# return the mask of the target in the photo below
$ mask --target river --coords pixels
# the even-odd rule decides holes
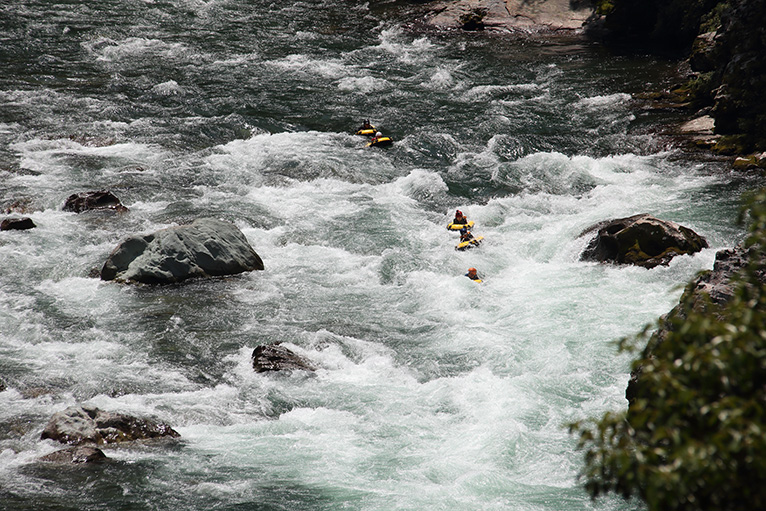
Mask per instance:
[[[721,161],[688,152],[659,132],[679,114],[643,108],[631,95],[668,85],[676,65],[649,57],[612,54],[599,46],[561,38],[533,41],[482,33],[430,33],[408,28],[417,8],[404,3],[362,3],[328,0],[276,3],[260,0],[94,0],[87,2],[19,0],[0,5],[0,206],[30,215],[38,228],[0,233],[0,431],[0,508],[11,510],[507,510],[518,511],[631,510],[641,507],[611,496],[592,503],[576,479],[583,461],[565,424],[624,408],[630,357],[616,352],[614,341],[634,334],[676,304],[683,285],[699,271],[711,267],[717,250],[739,242],[738,199],[748,180],[733,177]],[[122,239],[208,215],[237,224],[264,261],[265,271],[169,286],[124,286],[90,277]],[[77,403],[166,421],[182,435],[179,442],[103,449],[111,461],[93,466],[64,467],[36,460],[60,447],[38,436],[52,414]],[[711,248],[651,270],[579,262],[583,230],[598,221],[645,212],[690,227],[707,238]],[[319,367],[315,373],[256,374],[249,358],[256,345],[281,341]],[[131,210],[124,215],[62,212],[63,201],[72,193],[109,188]],[[444,227],[460,208],[486,240],[475,250],[455,252],[456,235]],[[395,140],[391,148],[370,148],[353,130],[366,118]],[[481,285],[463,277],[469,266],[479,269]]]

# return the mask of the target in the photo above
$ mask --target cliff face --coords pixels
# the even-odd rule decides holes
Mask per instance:
[[[715,150],[727,154],[766,150],[766,72],[766,0],[602,0],[598,9],[608,12],[603,21],[602,37],[607,44],[687,57],[694,73],[687,87],[691,104],[697,108],[710,108],[710,114],[715,120],[715,133],[724,136]]]
[[[730,7],[722,12],[721,17],[722,24],[715,36],[712,57],[714,68],[711,81],[713,105],[712,114],[715,119],[715,131],[720,134],[739,137],[738,144],[741,150],[766,150],[766,24],[766,0],[741,0],[731,3]]]

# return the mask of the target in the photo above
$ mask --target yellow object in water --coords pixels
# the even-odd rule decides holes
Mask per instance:
[[[453,222],[448,224],[447,229],[450,230],[454,231],[458,231],[464,227],[469,229],[470,230],[474,225],[474,221],[470,221],[466,224],[456,224]]]
[[[484,238],[481,235],[470,240],[465,241],[458,244],[454,249],[461,251],[466,250],[478,246]]]
[[[387,137],[383,136],[385,137],[380,137],[376,139],[373,139],[369,144],[368,142],[367,147],[378,146],[383,147],[392,145],[393,141],[390,137]]]

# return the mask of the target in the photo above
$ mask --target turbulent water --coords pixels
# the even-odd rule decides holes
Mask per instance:
[[[237,0],[95,0],[86,2],[18,0],[0,3],[0,207],[31,216],[37,229],[0,232],[0,429],[0,509],[159,510],[631,510],[638,506],[610,496],[593,504],[576,480],[583,461],[565,424],[623,407],[630,360],[612,342],[636,332],[672,307],[687,280],[713,263],[715,251],[740,240],[736,217],[739,191],[748,183],[733,180],[721,163],[689,156],[655,133],[675,114],[642,110],[630,94],[665,84],[673,65],[648,58],[611,55],[598,47],[563,40],[531,42],[486,34],[432,34],[412,29],[413,6],[316,0],[291,3]],[[265,271],[163,287],[118,285],[91,276],[121,239],[208,216],[235,222],[265,262]],[[36,460],[61,447],[38,437],[51,414],[77,403],[163,420],[181,432],[181,442],[104,449],[111,461],[96,466],[62,467]],[[652,270],[579,262],[583,230],[601,220],[645,212],[684,224],[708,238],[711,248]],[[256,345],[281,341],[319,367],[316,373],[256,374],[249,359]],[[73,192],[110,189],[131,209],[126,215],[62,212],[63,200]],[[459,207],[486,241],[472,251],[455,252],[456,236],[444,228]],[[370,148],[353,131],[367,117],[395,141],[390,149]],[[473,265],[485,281],[478,285],[463,275]]]

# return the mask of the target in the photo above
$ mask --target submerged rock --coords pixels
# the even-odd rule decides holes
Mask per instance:
[[[287,370],[296,370],[316,371],[311,363],[287,348],[278,343],[267,345],[262,345],[255,348],[252,355],[253,367],[256,372],[261,372]]]
[[[109,256],[101,271],[101,280],[115,280],[154,284],[173,283],[196,277],[206,277],[236,274],[248,271],[264,269],[262,260],[249,244],[243,233],[231,223],[215,219],[207,218],[197,220],[191,224],[161,230],[149,235],[131,237],[122,242]]]
[[[600,223],[584,231],[582,236],[597,230],[597,234],[581,255],[581,260],[629,264],[650,268],[660,265],[667,265],[674,256],[695,253],[708,246],[707,241],[692,230],[672,222],[660,220],[645,214],[632,216]]]
[[[80,463],[96,463],[104,461],[109,458],[100,449],[89,446],[76,446],[56,451],[40,458],[41,461],[60,463],[71,463],[75,464]]]
[[[36,226],[31,218],[25,217],[18,218],[9,218],[3,219],[0,223],[0,230],[25,230],[35,228]]]
[[[91,191],[78,193],[70,195],[64,203],[63,210],[78,213],[90,210],[111,210],[123,212],[128,210],[112,192],[104,190],[99,191]]]
[[[41,434],[41,439],[50,439],[67,444],[78,445],[90,443],[99,444],[104,444],[165,437],[176,438],[181,436],[168,425],[150,419],[138,418],[123,414],[103,411],[97,408],[83,407],[68,407],[62,412],[54,414]]]

